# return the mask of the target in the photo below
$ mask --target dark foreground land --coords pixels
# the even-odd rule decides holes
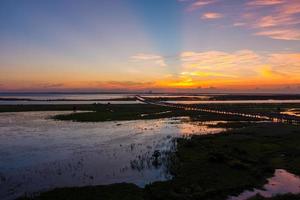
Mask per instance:
[[[170,158],[170,165],[169,169],[173,176],[173,180],[162,182],[156,182],[148,185],[144,188],[140,188],[132,184],[124,183],[102,186],[94,186],[75,188],[62,188],[42,193],[36,196],[19,198],[19,200],[51,200],[55,199],[60,200],[103,200],[195,200],[225,200],[230,195],[237,195],[246,189],[258,188],[266,184],[266,178],[272,177],[275,169],[283,169],[300,176],[300,130],[299,126],[286,124],[267,122],[254,123],[246,118],[225,116],[199,112],[165,108],[152,105],[83,105],[82,109],[78,105],[77,110],[94,111],[83,113],[78,112],[67,115],[61,115],[54,117],[59,120],[88,121],[127,120],[156,118],[176,116],[189,116],[193,120],[228,120],[234,123],[220,123],[214,126],[232,128],[222,134],[202,136],[192,136],[192,138],[177,138],[177,150]],[[247,112],[276,113],[289,108],[300,108],[297,104],[283,105],[279,104],[265,105],[227,105],[222,108]],[[51,106],[41,108],[32,106],[14,107],[15,111],[26,110],[40,110],[45,109],[50,110],[63,109],[73,110],[72,106],[61,105],[55,108]],[[272,200],[289,200],[300,199],[300,195],[285,195],[272,198]],[[261,197],[255,197],[250,200],[261,200],[266,199]],[[0,111],[4,112],[6,108],[0,106]]]

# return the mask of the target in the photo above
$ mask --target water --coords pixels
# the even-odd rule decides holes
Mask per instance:
[[[287,115],[300,117],[300,110],[298,109],[289,109],[289,110],[281,112],[281,114]]]
[[[297,194],[300,193],[300,178],[297,176],[282,169],[277,169],[275,172],[273,177],[269,179],[267,184],[263,186],[263,189],[254,189],[251,191],[247,190],[242,193],[238,196],[234,197],[232,196],[227,199],[229,200],[246,200],[258,194],[264,197],[268,198],[273,197],[277,195],[287,194],[289,193],[293,194]]]
[[[220,128],[209,128],[205,122],[189,122],[187,118],[181,118],[114,122],[84,123],[64,121],[55,121],[48,118],[57,114],[64,114],[70,112],[22,112],[20,113],[0,113],[0,199],[9,200],[21,195],[25,192],[33,192],[51,189],[57,187],[94,185],[124,182],[134,183],[142,187],[151,182],[170,179],[164,160],[167,154],[174,146],[174,137],[187,136],[194,134],[214,134],[224,130]],[[152,153],[156,150],[162,151],[161,165],[153,165]]]
[[[136,101],[103,101],[105,100],[98,101],[94,101],[90,100],[86,101],[61,101],[57,100],[53,101],[46,101],[42,100],[38,101],[29,101],[11,100],[0,100],[0,105],[51,105],[70,104],[95,104],[93,103],[102,104],[109,104],[107,103],[114,104],[138,104],[142,102]]]
[[[0,94],[0,98],[10,98],[23,99],[42,100],[48,100],[65,99],[84,100],[88,100],[99,99],[104,100],[108,99],[125,98],[134,96],[134,94],[69,94],[61,93],[57,94],[49,93],[9,93],[11,94],[5,93]]]
[[[8,98],[14,100],[0,100],[0,105],[27,105],[48,104],[46,105],[53,104],[89,104],[98,103],[105,104],[109,103],[114,104],[135,104],[141,102],[135,101],[111,101],[111,99],[121,99],[130,98],[134,97],[134,94],[62,94],[58,94],[36,93],[32,94],[30,93],[24,94],[20,93],[4,94],[6,93],[0,94],[0,98]],[[31,101],[25,100],[21,99],[28,99]]]

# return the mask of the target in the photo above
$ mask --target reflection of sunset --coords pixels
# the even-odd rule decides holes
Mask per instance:
[[[238,196],[236,197],[231,196],[233,197],[228,198],[228,200],[246,200],[256,195],[257,194],[259,194],[264,197],[270,198],[275,196],[279,194],[298,194],[300,191],[300,181],[299,177],[285,170],[281,169],[276,169],[275,172],[274,177],[268,179],[268,183],[263,186],[263,190],[259,189],[255,189],[252,191],[247,190]]]
[[[222,131],[225,131],[225,129],[220,128],[216,128],[208,127],[206,123],[194,123],[190,122],[192,123],[183,123],[179,124],[179,129],[182,136],[200,135],[214,134],[219,133]],[[210,124],[216,124],[219,122],[210,122]]]

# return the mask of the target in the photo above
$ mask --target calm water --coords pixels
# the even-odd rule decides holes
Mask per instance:
[[[100,99],[107,99],[124,98],[132,96],[134,96],[134,94],[62,94],[57,94],[37,93],[33,94],[29,93],[25,94],[21,93],[18,94],[18,93],[7,94],[3,93],[2,95],[0,92],[0,98],[16,98],[21,99],[23,98],[37,100],[46,100],[65,99],[85,100]]]
[[[116,99],[123,98],[134,97],[134,94],[79,94],[29,94],[7,94],[3,93],[5,94],[0,94],[0,98],[23,99],[28,99],[33,100],[35,101],[17,100],[0,100],[0,105],[20,105],[51,104],[86,104],[101,103],[105,104],[109,103],[116,104],[130,104],[141,103],[137,101],[110,101],[110,99]],[[65,101],[60,101],[63,99]],[[76,100],[77,101],[72,101],[72,100]],[[99,100],[100,101],[95,101],[95,100]]]
[[[195,122],[188,122],[188,118],[179,118],[169,119],[90,123],[69,122],[55,121],[47,118],[53,115],[69,112],[25,112],[21,113],[0,113],[0,199],[12,199],[26,192],[33,192],[50,189],[56,187],[94,185],[125,182],[130,182],[142,186],[153,181],[164,180],[171,178],[166,169],[165,154],[174,147],[173,137],[188,136],[192,134],[213,134],[224,130],[219,128],[208,128],[207,123]],[[152,153],[156,150],[160,150],[162,155],[158,165],[153,165]]]
[[[101,104],[109,104],[107,103],[114,104],[138,104],[142,102],[136,101],[98,101],[24,101],[16,100],[18,101],[12,100],[8,100],[10,101],[5,100],[5,101],[0,100],[0,105],[46,105],[44,104],[49,105],[68,104],[92,104],[96,103]]]
[[[238,196],[234,197],[233,196],[228,198],[228,200],[246,200],[256,195],[257,194],[259,194],[264,197],[268,198],[273,197],[277,195],[290,193],[295,194],[296,194],[300,193],[300,178],[290,173],[285,170],[281,169],[277,169],[275,172],[273,177],[268,179],[268,184],[264,185],[262,189],[254,189],[251,191],[248,190],[244,192]]]

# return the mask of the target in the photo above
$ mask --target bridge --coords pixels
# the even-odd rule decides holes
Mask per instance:
[[[225,115],[236,116],[255,119],[269,121],[277,123],[286,123],[291,124],[300,125],[300,118],[295,116],[286,115],[280,114],[276,114],[276,117],[274,113],[273,116],[269,116],[263,115],[259,113],[255,114],[244,113],[238,112],[225,111],[213,109],[199,108],[189,105],[174,103],[162,102],[148,99],[143,97],[139,95],[135,96],[137,100],[144,103],[149,104],[165,107],[176,108],[185,110],[190,111],[197,111],[211,113]]]

